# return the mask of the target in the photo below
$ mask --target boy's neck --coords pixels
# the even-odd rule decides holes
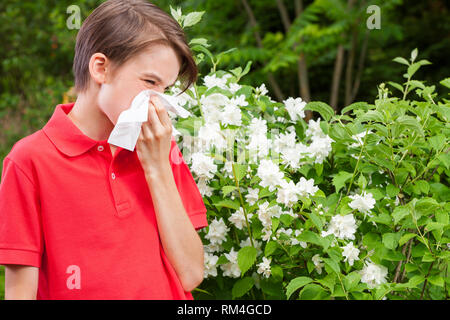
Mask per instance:
[[[88,93],[81,93],[79,94],[73,107],[67,115],[72,121],[85,135],[94,140],[98,141],[107,140],[114,127],[114,125],[98,106],[96,102],[97,98]]]

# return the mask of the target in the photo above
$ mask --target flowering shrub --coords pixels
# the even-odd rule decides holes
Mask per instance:
[[[199,231],[204,247],[204,281],[194,292],[196,298],[223,299],[448,299],[450,281],[448,276],[449,248],[449,164],[449,100],[438,97],[435,86],[411,79],[416,71],[430,62],[423,60],[417,61],[417,50],[413,51],[409,60],[397,57],[394,61],[406,65],[405,84],[388,82],[399,98],[384,84],[379,85],[375,103],[359,102],[346,106],[338,116],[327,104],[320,102],[305,103],[301,98],[289,98],[281,103],[270,98],[264,84],[256,88],[238,83],[249,70],[251,62],[244,69],[216,70],[221,55],[215,57],[208,51],[206,39],[193,39],[191,44],[199,63],[208,55],[214,65],[210,73],[179,97],[185,107],[193,112],[192,118],[173,120],[180,146],[201,191],[208,210],[209,226]],[[315,111],[319,117],[306,123],[303,119],[305,110]],[[450,89],[450,78],[441,81],[443,91]],[[175,11],[178,20],[185,18],[180,11]],[[175,88],[172,93],[179,93],[181,89]]]

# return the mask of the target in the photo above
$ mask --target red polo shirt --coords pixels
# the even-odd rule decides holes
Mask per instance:
[[[171,265],[163,249],[159,236],[156,218],[150,192],[135,149],[133,153],[118,146],[114,157],[111,153],[107,140],[96,141],[83,134],[67,116],[75,103],[57,105],[51,118],[42,129],[18,141],[3,161],[3,169],[0,187],[0,264],[15,264],[39,267],[38,299],[193,299],[191,293],[184,291],[175,270]],[[197,186],[173,136],[169,160],[182,202],[193,225],[197,230],[207,226],[206,209]]]

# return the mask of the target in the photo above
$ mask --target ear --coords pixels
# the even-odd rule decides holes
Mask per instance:
[[[106,79],[107,67],[109,63],[108,59],[104,54],[100,53],[96,53],[91,56],[91,58],[89,64],[89,71],[92,79],[96,84],[100,85],[106,82]]]

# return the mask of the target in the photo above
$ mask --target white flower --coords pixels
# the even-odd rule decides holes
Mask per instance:
[[[198,180],[197,185],[202,196],[211,196],[213,191],[213,188],[210,187],[206,178],[204,177],[200,177]]]
[[[267,225],[269,226],[264,226],[264,228],[262,230],[262,239],[263,241],[267,241],[271,239],[270,238],[272,234],[271,225]]]
[[[289,115],[294,122],[301,118],[305,117],[304,110],[305,105],[306,107],[306,102],[302,101],[301,97],[295,99],[291,97],[287,98],[289,99],[283,101],[289,114]]]
[[[271,160],[263,159],[261,161],[256,174],[261,180],[260,185],[263,187],[268,187],[271,192],[275,190],[276,186],[280,185],[282,183],[282,179],[284,175],[280,170],[279,166],[272,162]]]
[[[349,214],[344,216],[338,214],[338,215],[333,216],[330,223],[327,231],[322,231],[322,237],[326,237],[327,235],[332,234],[336,237],[343,240],[348,239],[354,240],[355,238],[354,234],[355,234],[357,228],[355,218],[354,220],[353,214]]]
[[[257,214],[259,219],[262,223],[264,227],[271,227],[271,216],[272,218],[271,212],[272,211],[268,210],[269,202],[265,201],[264,203],[260,205],[258,211],[257,209]]]
[[[270,265],[271,261],[271,258],[267,259],[266,257],[263,257],[263,262],[262,262],[256,265],[258,266],[257,273],[262,274],[268,279],[271,273]]]
[[[241,126],[242,122],[241,123],[242,116],[240,108],[234,104],[230,103],[229,104],[225,106],[221,115],[221,120],[222,124],[226,127],[229,125],[232,125]]]
[[[242,86],[236,83],[233,83],[233,82],[229,84],[229,91],[234,94],[240,89],[241,89]]]
[[[214,175],[217,170],[217,165],[214,164],[214,159],[211,157],[199,152],[192,154],[191,159],[192,157],[192,164],[191,169],[197,176],[202,177],[209,179],[211,179]]]
[[[230,103],[236,106],[247,106],[248,104],[248,102],[246,100],[246,96],[243,94],[240,95],[236,97],[231,98]]]
[[[320,119],[319,119],[316,121],[315,122],[312,118],[308,123],[308,128],[305,132],[305,135],[309,137],[312,137],[325,138],[326,136],[323,132],[320,126]]]
[[[298,189],[296,185],[295,185],[293,181],[289,181],[289,183],[284,180],[282,180],[281,186],[282,187],[278,189],[277,196],[277,202],[282,203],[286,206],[288,207],[292,207],[298,200]]]
[[[217,275],[217,265],[218,257],[205,251],[204,254],[204,278],[206,278],[211,275],[211,276],[216,277]]]
[[[270,144],[268,139],[267,139],[266,135],[262,134],[250,134],[249,137],[249,142],[247,145],[247,147],[250,159],[249,163],[259,163],[258,159],[264,158],[268,155],[269,151]]]
[[[307,197],[310,195],[312,196],[320,189],[316,186],[314,186],[314,179],[312,178],[308,180],[307,180],[303,177],[301,177],[299,181],[296,185],[298,194],[303,197]]]
[[[221,217],[218,221],[216,218],[210,223],[209,228],[207,235],[205,235],[205,238],[209,240],[212,244],[220,244],[224,241],[226,240],[226,236],[228,231],[230,231],[230,230],[226,225],[222,218]]]
[[[238,252],[233,250],[235,249],[233,247],[229,253],[224,253],[225,257],[227,258],[229,262],[224,264],[219,265],[223,271],[223,275],[226,276],[236,278],[240,277],[241,273],[241,272],[238,265],[237,258]]]
[[[325,137],[317,136],[313,136],[312,139],[312,143],[308,146],[307,151],[308,152],[310,157],[315,160],[313,161],[316,163],[322,163],[323,161],[329,154],[332,150],[332,148],[331,144],[334,140],[330,138],[330,137],[326,135]]]
[[[363,142],[363,138],[365,137],[366,133],[366,131],[364,131],[360,133],[355,135],[352,135],[352,138],[357,141],[357,142],[350,145],[351,148],[362,146]],[[368,129],[367,134],[369,134],[372,132],[369,130]]]
[[[281,133],[275,137],[273,145],[274,151],[278,152],[295,147],[296,141],[296,133],[295,131],[291,131],[287,133]]]
[[[348,196],[354,201],[352,201],[347,205],[353,209],[355,209],[362,213],[367,214],[371,217],[370,210],[374,208],[374,205],[376,202],[371,193],[367,193],[365,190],[362,195],[352,195]]]
[[[209,253],[213,253],[223,251],[223,247],[220,244],[216,243],[211,243],[207,245],[202,246],[204,247],[204,251]],[[205,228],[202,229],[206,229],[206,226]]]
[[[227,144],[226,138],[223,131],[222,131],[218,122],[212,123],[206,122],[199,130],[198,135],[198,139],[199,137],[201,143],[205,145],[201,150],[209,150],[212,146],[216,146],[218,149],[222,150],[226,148]]]
[[[250,134],[255,135],[264,135],[264,137],[267,133],[267,122],[265,119],[259,118],[253,118],[250,123],[249,128],[249,130]]]
[[[360,250],[355,247],[354,248],[353,242],[349,242],[346,246],[340,248],[344,249],[343,250],[343,253],[342,253],[345,258],[343,262],[348,261],[350,266],[353,266],[355,260],[359,260],[359,258],[358,256],[360,252]]]
[[[262,96],[267,94],[268,92],[268,91],[264,83],[262,83],[260,87],[255,88],[255,94],[258,96]]]
[[[249,194],[245,195],[246,201],[250,204],[248,205],[253,205],[259,198],[258,193],[259,195],[259,189],[255,188],[256,189],[248,188],[248,193]]]
[[[204,82],[205,86],[209,89],[215,86],[216,86],[223,89],[227,89],[226,82],[229,77],[225,76],[224,76],[221,78],[217,78],[217,76],[215,74],[210,76],[208,75],[204,77]]]
[[[388,272],[387,268],[385,266],[374,264],[372,261],[368,262],[366,261],[364,269],[359,272],[361,276],[361,282],[366,283],[369,289],[372,289],[377,287],[382,284],[387,282],[386,279]]]
[[[321,259],[319,254],[317,254],[312,257],[312,261],[314,264],[317,272],[320,274],[322,273],[322,267],[324,267],[324,263],[322,263],[323,260]]]
[[[231,215],[228,220],[235,225],[238,229],[242,230],[243,227],[247,225],[246,224],[245,215],[242,207],[241,207]],[[247,218],[249,223],[251,222],[250,219],[251,218],[253,214],[251,213],[247,213]]]

